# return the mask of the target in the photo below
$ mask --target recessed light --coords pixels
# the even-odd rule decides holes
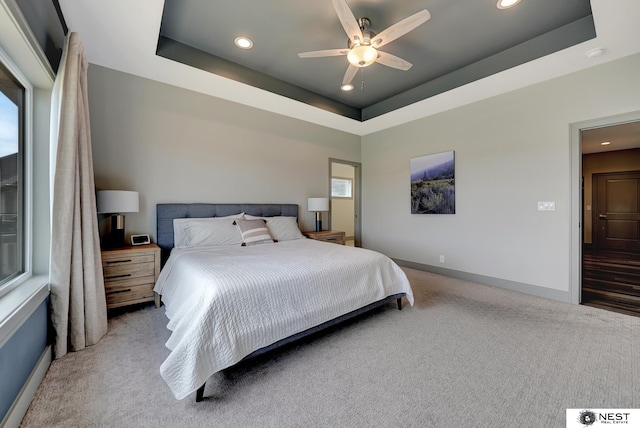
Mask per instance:
[[[507,9],[512,7],[518,4],[521,0],[498,0],[497,4],[497,8],[500,9]]]
[[[346,92],[351,91],[354,89],[354,85],[350,83],[348,84],[343,84],[340,88],[341,90]]]
[[[237,37],[234,41],[235,45],[242,49],[248,49],[252,48],[253,44],[253,43],[249,38],[245,37]]]
[[[601,145],[604,146],[609,145],[612,143],[608,141],[604,141],[606,142],[602,142]]]

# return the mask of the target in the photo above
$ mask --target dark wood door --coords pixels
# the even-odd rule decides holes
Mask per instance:
[[[594,223],[596,227],[596,243],[599,250],[609,249],[628,250],[640,250],[640,171],[635,172],[602,174],[595,174],[596,205],[594,212]]]

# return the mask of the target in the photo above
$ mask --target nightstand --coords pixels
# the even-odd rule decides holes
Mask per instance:
[[[101,251],[107,305],[107,309],[115,308],[150,301],[154,301],[159,308],[159,299],[157,299],[153,290],[155,283],[160,271],[160,248],[155,244],[146,244],[148,245],[131,246]]]
[[[345,232],[341,231],[324,230],[319,232],[313,231],[304,231],[303,234],[311,239],[345,245]]]

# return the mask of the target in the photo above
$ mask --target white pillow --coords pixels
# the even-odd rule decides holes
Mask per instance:
[[[199,246],[213,246],[240,245],[242,242],[242,237],[237,228],[233,223],[233,219],[243,218],[244,213],[223,217],[193,218],[186,218],[174,219],[174,247],[181,248]]]
[[[301,239],[305,238],[301,232],[297,223],[297,218],[295,217],[284,216],[264,217],[258,217],[249,215],[245,215],[245,219],[262,219],[266,220],[269,231],[273,239],[279,241],[283,241]]]

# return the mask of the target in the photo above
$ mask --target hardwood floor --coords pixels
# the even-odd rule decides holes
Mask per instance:
[[[618,251],[595,251],[586,248],[583,252],[582,287],[582,304],[632,315],[640,316],[640,252]]]

